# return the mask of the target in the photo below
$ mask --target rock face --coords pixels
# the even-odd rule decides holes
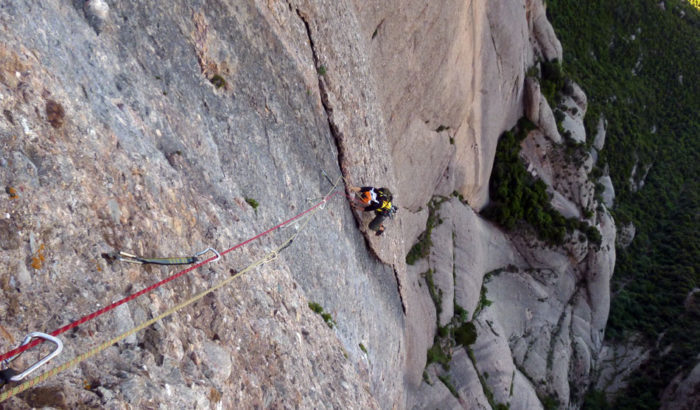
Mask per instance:
[[[597,124],[596,133],[594,139],[593,145],[595,149],[599,151],[602,150],[605,143],[606,133],[607,122],[603,116],[601,115]]]
[[[541,131],[545,135],[551,140],[556,143],[560,143],[561,139],[553,112],[546,99],[542,94],[539,82],[535,78],[528,76],[525,81],[525,116],[537,126]]]
[[[606,175],[601,177],[598,181],[604,188],[602,194],[602,198],[603,202],[608,208],[612,208],[614,201],[615,197],[615,193],[610,176]]]
[[[304,210],[331,188],[319,170],[340,176],[337,148],[329,121],[342,130],[364,130],[367,160],[383,139],[374,137],[384,128],[371,105],[325,85],[326,81],[364,93],[371,102],[372,83],[358,60],[365,54],[325,44],[326,32],[345,24],[347,36],[334,41],[358,48],[353,19],[334,10],[323,14],[304,6],[218,2],[172,2],[166,7],[140,2],[112,2],[99,34],[86,15],[87,2],[12,2],[3,3],[0,58],[2,116],[0,120],[0,179],[9,193],[2,199],[2,259],[0,311],[3,318],[0,348],[5,353],[30,330],[50,331],[170,275],[180,269],[105,262],[100,253],[122,250],[146,256],[185,256],[210,246],[223,250]],[[65,390],[65,408],[91,402],[93,406],[141,408],[166,403],[174,407],[289,407],[342,406],[354,402],[358,408],[388,407],[403,402],[402,379],[384,375],[404,373],[404,317],[394,269],[378,261],[368,249],[348,205],[337,196],[312,221],[280,258],[146,331],[135,334],[98,357],[46,382],[43,388]],[[66,346],[57,362],[65,361],[203,290],[253,262],[296,230],[293,226],[234,252],[221,261],[200,269],[81,327],[64,338]],[[332,330],[306,304],[317,301],[337,324]],[[35,395],[11,399],[9,407],[40,406]],[[366,169],[366,173],[388,175],[385,184],[392,186],[393,170]],[[45,110],[50,99],[63,109]],[[255,209],[245,201],[253,198],[259,206]],[[340,10],[352,10],[348,4],[337,4]],[[345,174],[359,183],[361,175]],[[81,388],[86,379],[94,388]]]
[[[415,209],[429,200],[433,193],[424,186],[433,186],[441,177],[450,179],[449,192],[458,190],[473,207],[480,209],[488,200],[488,181],[498,137],[503,130],[511,127],[522,114],[524,71],[534,63],[536,56],[530,44],[537,41],[531,28],[548,24],[541,14],[530,14],[531,7],[543,12],[540,2],[479,1],[467,2],[453,0],[439,3],[416,0],[406,1],[393,0],[380,2],[355,1],[363,32],[371,51],[371,64],[380,87],[379,95],[397,175],[413,177],[409,179],[399,178],[399,191],[402,198],[411,198],[407,203],[408,209]],[[424,146],[426,140],[432,141],[430,149],[404,150],[406,146]],[[439,151],[443,156],[441,161],[432,160]],[[450,156],[454,156],[453,166],[448,167]],[[450,140],[454,143],[453,149],[448,151]]]
[[[698,408],[700,405],[700,396],[698,388],[700,385],[700,362],[693,369],[685,378],[678,376],[673,380],[663,393],[661,400],[663,410],[669,409],[682,409],[682,410]]]
[[[639,342],[638,338],[633,337],[623,344],[611,344],[605,343],[600,351],[598,361],[598,367],[594,378],[595,388],[611,395],[615,392],[620,390],[627,385],[626,380],[630,373],[639,367],[649,356],[649,351],[644,348]]]
[[[448,376],[457,392],[457,399],[466,408],[481,402],[478,398],[478,390],[489,391],[491,399],[488,405],[507,404],[515,408],[543,408],[543,403],[556,402],[565,407],[577,407],[581,404],[593,371],[597,368],[609,306],[609,283],[614,265],[615,224],[604,208],[590,220],[602,234],[601,245],[590,244],[575,231],[561,247],[552,248],[526,235],[505,235],[496,227],[486,222],[455,197],[440,204],[437,213],[438,225],[432,229],[431,237],[433,245],[428,260],[409,267],[409,278],[430,269],[439,298],[434,307],[441,315],[425,315],[426,320],[435,320],[434,330],[450,323],[458,306],[470,313],[477,332],[476,342],[468,347],[452,346],[448,372],[435,363],[428,366],[428,375]],[[424,382],[411,399],[416,407],[443,405],[451,400],[437,383],[433,383],[437,390],[432,390],[429,382]],[[593,190],[586,178],[586,163],[578,169],[579,175],[560,185]],[[551,158],[558,158],[559,145],[551,144],[546,154]],[[583,203],[568,200],[579,211]],[[426,289],[430,285],[423,287],[423,298],[431,297]],[[476,374],[478,382],[462,378]],[[465,351],[469,352],[470,361],[462,359]],[[555,168],[567,165],[563,163],[548,164]],[[559,179],[553,178],[550,183],[551,190]],[[590,198],[591,191],[577,198]]]
[[[550,397],[565,407],[579,405],[584,390],[597,363],[609,302],[609,280],[614,262],[615,225],[604,207],[587,218],[602,233],[600,248],[571,236],[563,247],[548,248],[524,235],[504,232],[477,213],[488,201],[488,183],[499,135],[525,113],[538,127],[523,142],[523,156],[531,172],[546,181],[554,206],[567,216],[581,218],[597,208],[590,180],[591,157],[574,164],[564,158],[552,109],[525,72],[538,61],[563,57],[541,1],[400,1],[171,1],[167,7],[152,2],[91,0],[30,2],[9,0],[0,9],[0,147],[0,179],[6,188],[0,211],[0,351],[8,351],[30,330],[49,332],[181,270],[177,267],[126,264],[101,257],[117,249],[149,257],[189,255],[207,247],[225,250],[309,208],[332,187],[320,170],[354,185],[391,186],[399,211],[380,238],[366,228],[371,216],[351,210],[340,191],[304,225],[300,219],[62,336],[66,347],[55,363],[62,363],[233,275],[304,227],[291,246],[269,262],[175,314],[126,338],[93,358],[6,402],[13,408],[53,406],[214,408],[285,407],[314,408],[491,408],[500,403],[523,409],[542,408]],[[473,324],[477,337],[473,344],[452,346],[449,372],[426,359],[438,331],[462,316]],[[428,223],[435,223],[428,257],[406,266],[406,255]],[[577,88],[570,98],[572,119],[582,122],[586,96]],[[439,314],[423,274],[430,270],[440,298]],[[332,328],[307,305],[317,302],[332,319]],[[428,201],[439,195],[440,206],[429,212]],[[31,357],[23,355],[12,366],[26,366]]]
[[[563,52],[561,44],[557,38],[551,25],[546,17],[546,11],[543,2],[534,0],[526,2],[526,6],[530,15],[530,24],[533,40],[533,46],[545,59],[550,60],[556,59],[562,61]]]
[[[448,328],[456,315],[458,305],[469,313],[477,334],[476,342],[468,347],[442,342],[444,337],[434,339],[450,357],[449,370],[436,363],[427,365],[427,379],[408,401],[417,407],[456,406],[436,377],[450,381],[453,388],[451,394],[464,408],[508,405],[512,408],[540,408],[556,403],[562,408],[578,407],[601,362],[600,355],[610,301],[609,283],[614,268],[616,227],[607,209],[594,199],[594,182],[588,178],[595,158],[581,149],[571,158],[562,145],[552,111],[542,94],[536,80],[526,79],[524,85],[524,113],[538,128],[530,132],[523,142],[521,154],[531,174],[544,181],[551,196],[553,207],[566,217],[583,220],[600,231],[601,244],[591,244],[581,232],[573,231],[561,246],[551,247],[523,233],[504,234],[496,227],[487,223],[455,197],[442,202],[436,212],[437,225],[431,229],[432,247],[428,258],[408,268],[409,277],[430,271],[435,290],[428,292],[429,282],[423,289],[423,298],[432,297],[436,314],[424,314],[426,321],[435,318],[435,329]],[[568,137],[580,143],[586,140],[583,118],[587,108],[587,98],[578,85],[572,84],[570,93],[557,108],[565,114],[563,125]],[[479,389],[488,392],[486,404],[479,395]]]
[[[571,96],[566,96],[563,103],[564,113],[564,118],[562,121],[562,127],[572,140],[577,143],[585,143],[586,139],[586,133],[583,120],[587,106],[586,98],[579,86],[574,83],[573,85],[574,91]]]
[[[619,228],[619,231],[617,237],[617,243],[616,241],[617,246],[624,248],[628,247],[632,242],[636,234],[636,226],[631,222]]]

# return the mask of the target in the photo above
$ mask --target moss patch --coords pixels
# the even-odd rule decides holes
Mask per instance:
[[[331,313],[324,312],[324,311],[323,307],[319,304],[315,302],[309,302],[308,305],[310,309],[321,316],[326,324],[327,324],[329,328],[333,328],[336,324],[336,323],[330,314]]]
[[[451,359],[451,355],[445,352],[436,337],[435,342],[427,352],[427,365],[433,363],[437,363],[441,364],[444,369],[449,370],[449,363]]]
[[[226,86],[226,81],[221,75],[217,74],[214,74],[209,80],[211,84],[212,84],[218,89],[222,88]]]
[[[255,199],[251,198],[245,198],[245,201],[255,210],[257,210],[259,204]]]
[[[439,380],[445,385],[454,397],[458,398],[459,396],[457,391],[453,384],[449,375],[442,375],[438,376]]]

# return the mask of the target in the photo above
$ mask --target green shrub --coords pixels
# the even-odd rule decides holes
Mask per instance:
[[[428,350],[427,355],[427,365],[433,363],[437,363],[441,364],[444,369],[449,369],[449,363],[451,359],[449,355],[444,352],[438,341],[435,341],[432,347]]]
[[[310,309],[321,316],[329,328],[333,328],[336,324],[336,323],[333,319],[330,313],[328,313],[324,312],[324,310],[322,306],[317,303],[313,302],[308,302],[308,305]]]
[[[540,85],[541,91],[549,103],[550,107],[555,108],[558,104],[559,96],[567,82],[567,78],[565,77],[561,63],[556,59],[549,61],[541,62],[541,70],[542,76]]]
[[[542,401],[542,403],[543,407],[547,410],[557,410],[559,406],[559,400],[555,397],[550,396],[546,396]]]
[[[477,338],[477,333],[475,325],[471,322],[467,322],[461,326],[456,329],[454,333],[455,341],[459,344],[463,346],[467,346],[472,344],[476,342]]]
[[[319,314],[323,312],[323,308],[317,303],[313,302],[309,302],[308,305],[311,310]]]
[[[573,218],[565,218],[551,206],[546,184],[541,179],[532,177],[527,171],[520,157],[520,143],[526,136],[531,123],[520,121],[517,127],[504,133],[499,140],[490,185],[491,204],[481,212],[484,216],[511,231],[523,223],[533,229],[539,239],[551,245],[560,245],[564,242],[567,231],[571,232],[579,221]],[[599,240],[599,236],[590,228],[585,234],[591,238],[593,243]],[[580,144],[573,143],[572,150],[580,150]]]
[[[584,397],[584,401],[582,406],[582,410],[612,410],[612,407],[608,404],[605,393],[603,391],[595,390],[590,390]]]
[[[324,320],[328,326],[329,328],[333,328],[336,324],[332,317],[329,313],[322,313],[321,315]]]
[[[476,317],[481,310],[485,307],[491,306],[492,302],[492,301],[487,299],[487,289],[485,285],[486,281],[486,280],[483,281],[480,293],[480,297],[479,302],[476,309],[475,310],[474,317]]]
[[[460,323],[466,322],[468,318],[468,312],[463,308],[455,302],[454,305],[454,313],[457,317]]]
[[[433,278],[433,271],[434,270],[430,269],[421,275],[425,278],[431,298],[433,301],[436,308],[436,313],[439,318],[442,311],[442,307],[441,303],[442,299],[442,291],[435,286]]]
[[[426,234],[425,232],[419,236],[417,243],[412,246],[408,253],[406,257],[406,263],[409,265],[414,265],[416,261],[423,258],[428,256],[432,242],[430,238],[430,234]]]

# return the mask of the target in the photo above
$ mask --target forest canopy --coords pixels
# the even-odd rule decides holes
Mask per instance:
[[[689,371],[700,349],[700,295],[690,293],[700,285],[700,237],[698,233],[700,178],[700,69],[700,13],[685,1],[673,0],[658,1],[590,0],[549,0],[547,13],[563,46],[565,71],[587,92],[589,100],[586,129],[593,130],[601,115],[608,121],[606,147],[601,153],[599,165],[608,167],[617,195],[613,212],[618,228],[631,223],[636,227],[636,236],[628,248],[617,248],[617,259],[613,280],[613,296],[606,338],[619,341],[634,333],[641,334],[653,350],[649,361],[630,377],[629,386],[617,399],[614,409],[654,409],[659,407],[661,394],[668,381],[681,370]],[[605,408],[595,391],[584,408]]]

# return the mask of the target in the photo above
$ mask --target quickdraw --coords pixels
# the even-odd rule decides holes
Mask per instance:
[[[136,255],[121,251],[105,254],[102,256],[111,260],[116,260],[129,263],[144,264],[169,265],[185,265],[197,263],[200,261],[200,256],[210,251],[214,253],[217,257],[212,262],[221,258],[221,255],[214,248],[208,248],[189,257],[156,258],[148,258],[140,257]]]

